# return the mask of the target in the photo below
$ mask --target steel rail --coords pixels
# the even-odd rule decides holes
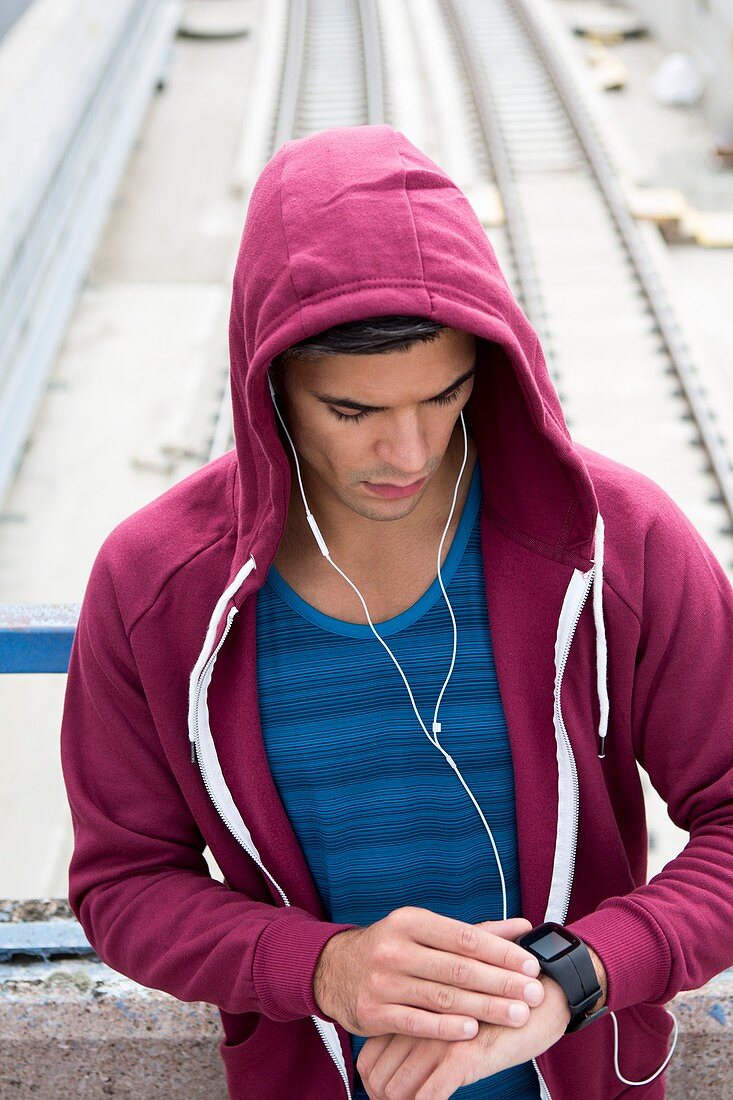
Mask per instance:
[[[475,40],[455,5],[447,0],[441,0],[441,6],[446,20],[451,29],[468,78],[480,124],[483,130],[486,148],[505,214],[505,226],[509,247],[518,277],[518,291],[520,304],[538,334],[550,372],[557,382],[557,371],[551,351],[551,336],[548,329],[531,245],[519,199],[506,143],[490,88],[482,83],[479,73],[479,61]]]

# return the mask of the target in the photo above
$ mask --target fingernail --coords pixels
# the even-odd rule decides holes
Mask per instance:
[[[535,977],[539,974],[540,970],[538,961],[535,959],[529,959],[522,964],[522,971],[526,976]]]
[[[517,1022],[524,1021],[527,1016],[527,1011],[526,1007],[520,1003],[512,1003],[509,1007],[508,1013],[511,1020]]]
[[[529,1004],[535,1006],[539,1004],[543,998],[543,990],[541,984],[537,982],[533,982],[527,984],[524,990],[524,998]]]
[[[478,1029],[478,1025],[476,1021],[466,1021],[463,1026],[463,1031],[466,1036],[472,1036],[476,1034]]]

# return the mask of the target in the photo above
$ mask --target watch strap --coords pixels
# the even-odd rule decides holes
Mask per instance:
[[[578,1015],[573,1015],[566,1029],[565,1034],[573,1033],[580,1030],[601,1016],[605,1015],[609,1010],[605,1004],[602,1008],[594,1012],[579,1013]]]

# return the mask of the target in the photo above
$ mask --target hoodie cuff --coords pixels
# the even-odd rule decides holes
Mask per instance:
[[[620,898],[606,904],[601,908],[565,926],[596,952],[605,967],[608,985],[606,1003],[610,1010],[618,1010],[641,1002],[664,1003],[671,972],[671,951],[667,940],[654,918],[642,908]]]
[[[294,919],[283,918],[270,922],[260,936],[254,953],[253,972],[253,983],[264,1014],[273,1020],[284,1022],[315,1015],[329,1022],[336,1023],[330,1017],[324,1016],[314,997],[313,978],[320,954],[327,941],[337,933],[360,926],[356,924],[342,924],[319,921],[313,918],[301,919],[293,915]]]

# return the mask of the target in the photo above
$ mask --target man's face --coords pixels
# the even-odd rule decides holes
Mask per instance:
[[[370,355],[328,355],[311,362],[292,362],[287,368],[277,400],[296,449],[311,508],[327,499],[332,506],[338,502],[364,518],[383,520],[399,519],[413,511],[428,492],[450,442],[458,418],[472,391],[473,377],[451,390],[452,385],[475,366],[475,342],[472,334],[446,328],[432,341],[415,343],[408,350]],[[425,477],[425,483],[411,495],[395,499],[382,496],[365,483],[406,486]],[[330,398],[339,398],[379,409],[362,411]],[[292,462],[292,451],[286,437],[284,445]]]

